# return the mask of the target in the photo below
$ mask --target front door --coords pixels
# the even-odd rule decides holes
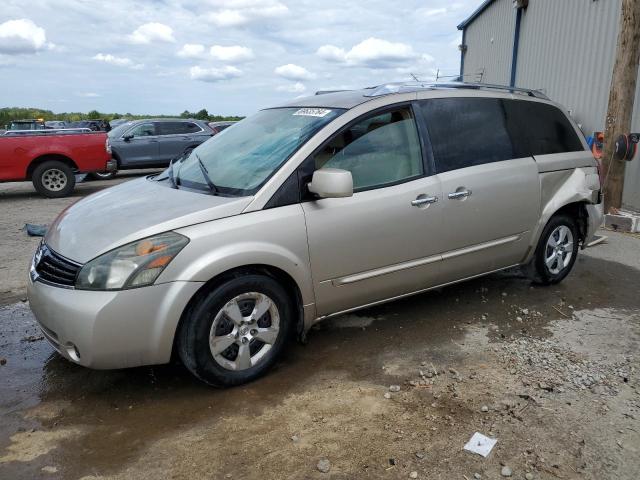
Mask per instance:
[[[159,148],[158,138],[153,123],[143,123],[135,126],[127,132],[118,142],[118,148],[121,152],[121,164],[128,166],[138,165],[142,166],[152,164],[157,161]],[[128,136],[132,136],[127,141],[123,138]]]
[[[514,265],[522,261],[529,245],[533,229],[540,215],[540,186],[536,161],[530,156],[526,156],[526,148],[513,142],[511,132],[514,126],[507,123],[503,100],[496,98],[451,98],[424,100],[421,104],[433,151],[437,176],[441,183],[443,194],[442,208],[443,218],[442,238],[447,248],[443,253],[443,280],[452,281]]]
[[[441,191],[439,180],[426,171],[415,119],[411,106],[403,106],[367,116],[335,135],[313,158],[315,168],[338,168],[351,171],[354,183],[354,196],[347,198],[318,199],[303,202],[318,315],[327,315],[420,290],[438,283],[440,253],[444,247],[440,238],[441,224]]]

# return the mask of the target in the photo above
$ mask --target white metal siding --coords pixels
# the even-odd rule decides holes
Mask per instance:
[[[623,204],[636,210],[640,211],[640,154],[636,154],[635,158],[626,164],[625,183],[623,197]],[[636,89],[636,93],[634,105],[634,115],[633,115],[631,132],[636,133],[640,133],[640,76]]]
[[[541,89],[553,100],[565,106],[583,129],[586,136],[595,131],[604,130],[604,125],[618,32],[621,0],[531,0],[522,17],[516,80],[516,86]],[[465,42],[468,47],[464,67],[465,81],[470,81],[469,74],[473,74],[479,67],[485,66],[487,72],[482,82],[508,84],[515,26],[515,13],[512,6],[512,0],[494,0],[496,1],[467,27]],[[624,204],[640,211],[640,154],[627,167],[624,196]],[[640,133],[640,82],[638,82],[632,131]],[[494,37],[493,45],[487,40]]]
[[[478,72],[484,71],[482,78],[482,83],[509,84],[511,57],[515,23],[515,13],[510,0],[498,0],[492,4],[474,21],[466,28],[465,37],[465,44],[468,46],[464,62],[464,80],[469,82],[480,81],[480,78],[474,78]]]
[[[621,0],[531,0],[523,15],[522,21],[516,80],[516,86],[543,89],[549,97],[565,106],[587,134],[603,129],[616,47]]]

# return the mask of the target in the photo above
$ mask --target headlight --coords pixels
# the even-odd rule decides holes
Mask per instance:
[[[162,271],[189,241],[189,239],[177,233],[169,232],[144,239],[119,247],[92,260],[83,266],[76,281],[76,288],[88,290],[117,290],[152,285]]]

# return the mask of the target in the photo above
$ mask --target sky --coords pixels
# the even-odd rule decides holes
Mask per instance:
[[[478,7],[480,0],[430,0],[418,1],[358,0],[350,2],[334,0],[108,0],[0,0],[0,107],[38,107],[57,111],[97,111],[142,114],[178,114],[184,110],[195,111],[205,108],[212,114],[244,115],[322,90],[366,87],[393,81],[411,81],[411,73],[421,80],[432,80],[438,70],[444,75],[458,74],[460,57],[458,49],[461,36],[456,26]]]

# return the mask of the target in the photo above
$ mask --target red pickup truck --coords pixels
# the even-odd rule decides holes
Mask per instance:
[[[36,191],[49,198],[67,197],[73,190],[75,185],[75,174],[108,171],[115,168],[115,162],[112,161],[110,148],[105,132],[88,133],[70,130],[49,131],[43,130],[30,132],[8,132],[0,137],[0,182],[32,181]]]

